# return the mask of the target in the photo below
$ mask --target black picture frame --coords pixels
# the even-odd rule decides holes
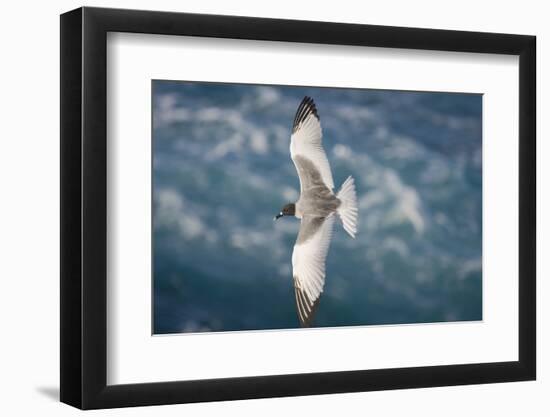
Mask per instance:
[[[61,15],[61,325],[61,401],[82,409],[88,409],[289,396],[533,380],[536,376],[536,121],[536,38],[532,36],[287,20],[162,12],[93,8],[84,7]],[[108,32],[122,32],[328,44],[517,55],[519,59],[519,304],[519,361],[505,362],[282,375],[119,385],[107,386],[107,303],[106,245],[107,241],[107,182],[106,41]]]

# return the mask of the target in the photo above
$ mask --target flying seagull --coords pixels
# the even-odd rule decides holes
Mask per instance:
[[[311,326],[325,282],[325,262],[331,239],[336,215],[338,215],[346,232],[354,238],[357,231],[357,203],[354,180],[351,176],[346,179],[336,195],[333,190],[334,184],[328,159],[322,145],[322,132],[319,116],[313,99],[305,96],[298,108],[294,120],[291,137],[290,154],[296,168],[300,182],[300,197],[296,203],[286,204],[273,220],[286,216],[294,216],[302,220],[292,256],[293,276],[298,317],[302,328]]]

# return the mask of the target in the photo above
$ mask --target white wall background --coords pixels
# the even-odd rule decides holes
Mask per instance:
[[[0,415],[75,415],[78,411],[57,402],[59,370],[58,351],[59,269],[59,14],[82,5],[77,1],[61,0],[53,4],[46,2],[7,2],[2,6],[0,85],[0,136],[2,145],[0,155],[0,271],[0,328],[2,332],[0,347]],[[550,222],[539,214],[550,211],[550,193],[543,190],[545,181],[550,181],[550,165],[543,162],[550,159],[550,148],[542,139],[549,134],[549,125],[543,118],[550,93],[548,80],[550,52],[550,28],[544,2],[535,0],[482,2],[469,0],[447,3],[439,1],[392,1],[362,2],[342,0],[331,2],[284,0],[264,2],[250,0],[194,0],[185,2],[162,0],[89,1],[85,5],[206,13],[243,15],[390,25],[533,34],[538,36],[538,192],[539,230],[538,301],[538,381],[534,382],[319,396],[99,411],[97,415],[175,415],[212,416],[221,414],[232,416],[313,414],[318,415],[400,415],[415,416],[512,415],[545,416],[550,414],[550,361],[547,355],[550,342],[550,307],[543,301],[550,296],[550,285],[544,278],[550,274],[550,262],[546,254],[550,248]]]

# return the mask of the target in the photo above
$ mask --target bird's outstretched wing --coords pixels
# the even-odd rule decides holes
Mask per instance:
[[[295,292],[298,314],[302,327],[309,327],[314,317],[325,282],[325,262],[329,247],[332,235],[334,219],[335,215],[331,215],[325,218],[305,216],[302,219],[299,233],[293,250],[292,261]]]
[[[329,163],[326,154],[322,145],[322,131],[319,116],[314,102],[312,98],[305,96],[297,110],[294,120],[291,138],[290,153],[298,172],[302,191],[312,186],[310,177],[304,175],[305,170],[303,165],[312,165],[318,173],[323,184],[331,191],[334,187],[334,183]]]

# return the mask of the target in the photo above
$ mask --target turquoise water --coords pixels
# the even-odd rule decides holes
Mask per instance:
[[[337,224],[327,259],[327,278],[316,319],[315,326],[340,326],[482,320],[482,139],[482,95],[368,90],[153,81],[153,161],[154,333],[299,328],[295,305],[291,264],[292,250],[300,222],[293,218],[271,220],[283,205],[298,199],[299,181],[289,154],[290,129],[296,108],[304,95],[310,95],[317,104],[324,135],[324,144],[337,188],[349,174],[355,177],[359,207],[359,231],[354,241]]]

